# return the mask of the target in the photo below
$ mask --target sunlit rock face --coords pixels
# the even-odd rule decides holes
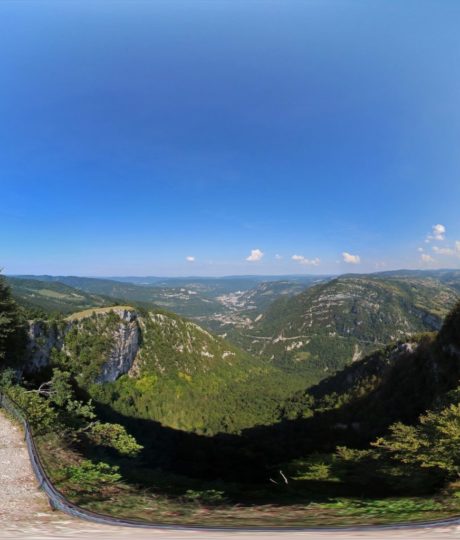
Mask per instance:
[[[65,331],[59,330],[56,326],[48,324],[43,321],[30,321],[27,333],[27,359],[24,366],[24,371],[31,373],[36,372],[49,365],[51,352],[53,348],[61,350],[63,345]]]
[[[95,381],[101,383],[114,381],[120,376],[128,372],[132,367],[139,351],[140,333],[137,314],[134,310],[122,309],[113,309],[112,311],[121,319],[111,334],[111,347],[106,360],[102,366],[100,374]],[[34,373],[50,365],[52,350],[66,352],[66,336],[70,330],[76,327],[79,331],[83,331],[81,321],[74,321],[67,321],[58,325],[41,321],[31,321],[28,328],[27,357],[24,366],[24,371],[28,373]],[[99,317],[105,317],[102,313]]]
[[[139,350],[140,332],[137,320],[137,315],[134,311],[124,310],[114,310],[114,312],[120,316],[120,323],[113,334],[113,347],[109,357],[106,362],[102,367],[100,376],[97,378],[97,382],[113,382],[120,376],[128,372],[133,365]]]

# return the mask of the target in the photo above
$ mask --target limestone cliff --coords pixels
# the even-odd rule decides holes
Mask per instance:
[[[127,373],[132,367],[139,350],[140,332],[136,312],[127,310],[114,310],[120,317],[120,322],[113,333],[113,346],[106,361],[102,367],[100,376],[97,378],[97,382],[113,382],[121,375]]]
[[[63,346],[64,337],[68,328],[58,329],[56,325],[50,324],[43,321],[30,321],[27,333],[27,346],[26,361],[24,367],[24,371],[31,373],[38,371],[48,365],[50,361],[50,357],[52,349],[61,350]]]
[[[140,338],[140,331],[138,323],[138,315],[134,310],[125,308],[96,310],[82,316],[71,317],[59,323],[47,323],[43,321],[30,321],[28,330],[27,359],[23,370],[29,373],[36,372],[50,364],[51,356],[53,351],[66,355],[70,355],[70,348],[69,341],[71,333],[83,335],[85,332],[91,334],[100,331],[97,324],[88,330],[88,320],[95,313],[98,321],[113,315],[119,317],[109,327],[105,326],[105,330],[108,346],[95,381],[100,383],[115,381],[119,376],[128,372],[133,365],[139,350]]]

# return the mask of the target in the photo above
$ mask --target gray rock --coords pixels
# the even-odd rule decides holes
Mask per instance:
[[[137,314],[134,310],[116,309],[112,311],[120,317],[120,322],[113,333],[113,346],[101,370],[100,374],[95,381],[101,383],[114,381],[123,374],[127,373],[132,367],[139,351],[140,333]],[[51,352],[54,349],[65,352],[65,336],[75,325],[79,326],[78,321],[69,321],[59,328],[42,321],[31,321],[29,324],[27,350],[27,359],[23,369],[27,373],[34,373],[49,365]]]
[[[134,312],[124,311],[114,311],[120,316],[121,321],[113,335],[114,341],[114,345],[108,359],[103,365],[101,369],[101,373],[96,381],[100,383],[115,381],[121,375],[127,373],[133,365],[139,349],[140,332],[137,320],[137,316]]]
[[[24,367],[24,371],[28,373],[33,373],[49,365],[51,349],[55,348],[61,350],[63,345],[65,333],[71,328],[71,322],[64,331],[60,331],[53,325],[49,325],[42,321],[30,321],[27,335],[27,360]]]

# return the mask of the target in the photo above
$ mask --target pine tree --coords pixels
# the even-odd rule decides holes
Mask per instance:
[[[13,351],[17,346],[18,342],[18,336],[21,326],[19,313],[17,305],[12,297],[8,286],[4,277],[0,275],[0,368],[3,363],[8,353]]]

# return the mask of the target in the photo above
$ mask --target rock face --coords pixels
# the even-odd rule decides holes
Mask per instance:
[[[27,360],[23,370],[29,373],[36,372],[45,367],[49,364],[51,351],[54,348],[60,351],[63,346],[65,333],[69,330],[61,331],[53,325],[49,325],[42,321],[31,321],[27,333]]]
[[[115,308],[111,310],[121,319],[110,336],[113,344],[106,360],[102,366],[100,374],[95,381],[101,383],[114,381],[120,376],[128,372],[133,365],[139,350],[140,338],[140,332],[137,313],[133,310]],[[69,320],[63,325],[58,326],[40,321],[31,321],[28,330],[27,360],[23,371],[30,373],[36,372],[50,364],[50,357],[53,349],[66,353],[66,336],[70,330],[76,328],[82,330],[79,320]],[[104,317],[108,313],[100,313],[97,317]]]
[[[113,335],[114,345],[106,362],[102,367],[100,376],[97,378],[97,382],[102,383],[115,381],[119,376],[128,372],[133,365],[139,349],[140,336],[140,332],[137,320],[137,315],[135,312],[126,310],[114,310],[120,317],[121,321]]]

